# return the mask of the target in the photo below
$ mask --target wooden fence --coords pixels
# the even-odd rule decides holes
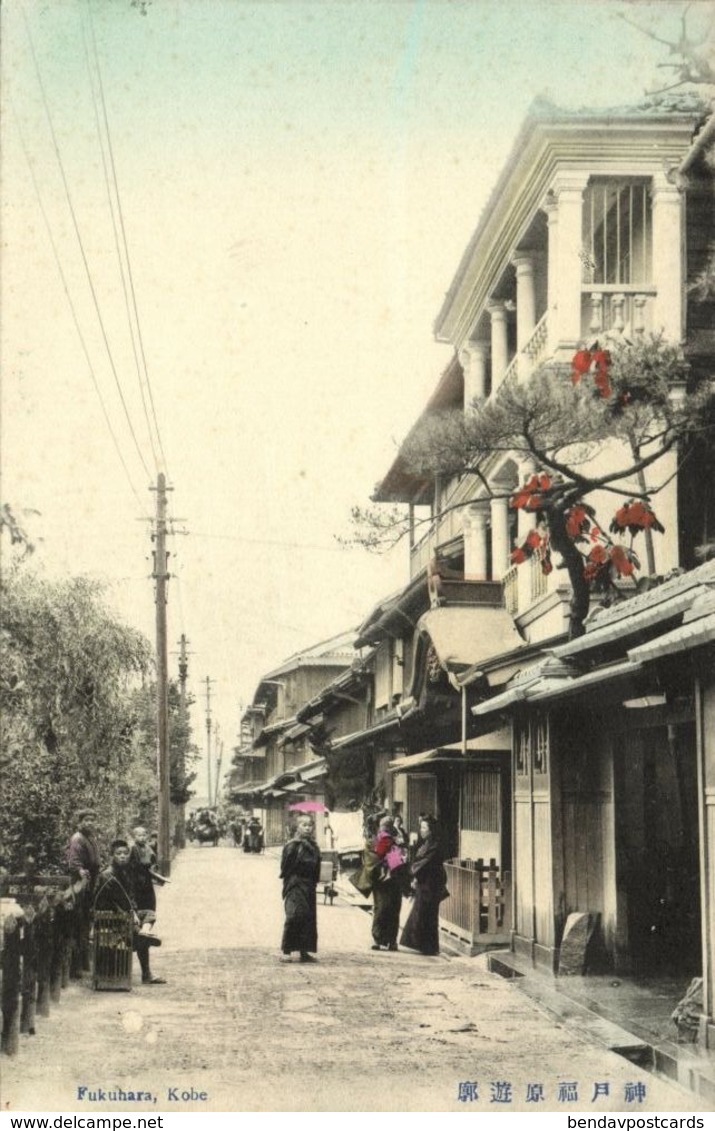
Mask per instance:
[[[0,908],[2,920],[0,928],[0,958],[2,1022],[1,1052],[11,1056],[18,1052],[20,1033],[35,1034],[36,1019],[48,1016],[53,1003],[59,1003],[62,989],[68,985],[75,941],[77,904],[86,886],[85,880],[72,884],[68,876],[21,876],[4,876],[0,881]]]
[[[456,859],[445,863],[449,895],[440,905],[440,928],[473,950],[492,945],[506,945],[509,941],[511,921],[511,873],[501,871],[493,858],[487,862],[483,860]]]

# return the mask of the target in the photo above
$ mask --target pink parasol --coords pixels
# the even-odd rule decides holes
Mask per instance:
[[[297,802],[288,806],[288,811],[307,812],[323,812],[327,809],[323,803],[316,801],[303,801],[301,802]]]

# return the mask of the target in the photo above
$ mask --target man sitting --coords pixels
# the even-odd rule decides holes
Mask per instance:
[[[150,968],[149,953],[151,945],[159,945],[159,940],[153,935],[141,933],[143,918],[147,913],[138,907],[134,876],[130,863],[130,847],[126,840],[119,838],[113,841],[110,847],[112,862],[110,866],[100,873],[94,905],[95,910],[122,912],[131,915],[134,927],[133,947],[137,954],[141,970],[143,984],[150,985],[165,984],[165,979],[152,975]]]

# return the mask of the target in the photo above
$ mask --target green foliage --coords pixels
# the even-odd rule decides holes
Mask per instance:
[[[502,453],[524,461],[549,481],[537,507],[527,507],[538,512],[538,547],[527,544],[519,549],[517,561],[550,546],[560,555],[560,564],[568,573],[573,593],[571,631],[578,635],[589,606],[589,586],[594,582],[596,548],[581,554],[578,542],[589,542],[584,533],[570,530],[589,495],[604,490],[639,498],[643,506],[666,484],[657,481],[657,463],[668,451],[677,450],[683,459],[695,443],[712,448],[712,393],[707,380],[697,387],[681,349],[654,335],[635,342],[624,340],[577,351],[570,366],[551,362],[538,368],[527,381],[507,380],[489,400],[458,410],[427,416],[414,428],[399,451],[404,468],[415,477],[472,475],[482,488],[478,493],[482,498],[496,497],[489,475]],[[359,532],[355,540],[374,549],[392,544],[405,533],[405,514],[376,517],[370,511],[352,512]],[[629,550],[615,545],[607,552],[608,564],[620,576],[637,568],[637,558]],[[589,521],[603,542],[612,540],[601,534],[609,526]],[[654,481],[646,489],[644,472],[651,467]],[[454,506],[468,505],[475,496],[471,494]],[[550,556],[542,553],[542,566],[550,568]],[[608,460],[596,459],[608,446]],[[643,485],[640,493],[633,491],[633,482]],[[605,569],[597,571],[600,583],[606,576]],[[512,497],[510,488],[500,497]],[[651,523],[649,533],[659,527]]]
[[[5,853],[12,861],[24,843],[34,843],[40,867],[61,866],[76,809],[88,803],[97,810],[99,827],[107,840],[122,829],[140,794],[155,789],[153,767],[135,741],[136,714],[131,703],[134,689],[149,671],[150,645],[140,633],[116,620],[104,604],[101,585],[82,576],[53,583],[22,569],[14,569],[5,577],[1,627],[3,664],[0,673],[0,712],[2,719],[2,787],[0,811]]]

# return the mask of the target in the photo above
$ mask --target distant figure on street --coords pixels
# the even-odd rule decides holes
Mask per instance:
[[[70,965],[70,978],[81,978],[82,974],[90,969],[90,951],[89,942],[92,901],[100,869],[100,852],[96,837],[96,813],[90,809],[82,809],[77,812],[75,819],[75,830],[70,838],[66,851],[66,862],[72,884],[84,880],[86,884],[85,888],[76,894],[75,911],[75,934]]]
[[[437,955],[439,951],[439,904],[447,893],[443,855],[438,837],[436,821],[431,817],[422,817],[419,830],[420,841],[411,866],[413,880],[414,902],[400,940],[401,945],[417,950],[426,955]]]
[[[391,816],[383,816],[379,822],[379,829],[372,843],[372,849],[379,865],[371,870],[374,877],[372,892],[373,896],[372,950],[386,949],[390,951],[398,951],[397,941],[402,897],[399,868],[405,866],[402,852],[396,841],[393,820]]]
[[[151,945],[158,945],[159,940],[154,935],[142,933],[141,929],[143,922],[142,913],[138,906],[134,880],[135,874],[130,863],[131,852],[129,844],[125,839],[117,838],[111,844],[112,861],[110,866],[100,873],[94,904],[95,911],[109,911],[122,912],[131,915],[134,929],[133,934],[133,948],[136,952],[140,966],[142,983],[146,985],[165,984],[165,979],[151,974],[149,954]]]
[[[285,912],[285,920],[281,948],[281,961],[291,961],[292,952],[299,952],[301,962],[316,962],[314,954],[317,950],[317,922],[316,889],[320,874],[321,853],[314,838],[314,826],[310,817],[302,816],[298,818],[295,835],[284,846],[281,861],[280,876],[283,881],[283,896]]]

